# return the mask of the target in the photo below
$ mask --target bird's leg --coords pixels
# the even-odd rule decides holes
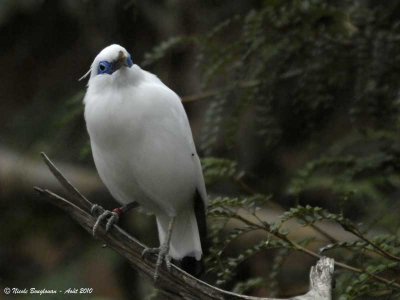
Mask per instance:
[[[100,224],[103,220],[107,220],[106,227],[106,231],[108,232],[112,226],[113,224],[117,223],[122,215],[128,211],[138,206],[138,202],[132,202],[128,204],[118,208],[113,209],[112,211],[107,210],[103,210],[105,209],[99,205],[95,204],[92,206],[91,211],[92,215],[94,215],[98,216],[98,217],[94,225],[92,230],[93,236],[95,236],[97,231]]]
[[[170,243],[172,235],[173,228],[175,220],[175,217],[172,217],[169,223],[167,235],[167,237],[163,243],[157,248],[145,248],[142,252],[142,256],[144,256],[149,253],[159,254],[156,263],[154,276],[153,277],[155,282],[157,280],[160,266],[161,266],[164,259],[166,266],[169,271],[171,267],[171,257],[169,254]]]

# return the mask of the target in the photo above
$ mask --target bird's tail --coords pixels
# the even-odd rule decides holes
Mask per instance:
[[[178,265],[187,272],[195,276],[199,276],[203,269],[203,265],[202,258],[203,254],[202,243],[205,239],[206,232],[204,203],[202,202],[199,208],[195,201],[193,209],[183,211],[175,217],[175,221],[172,231],[169,254],[173,259],[178,261]],[[163,215],[157,215],[157,222],[160,244],[164,243],[167,236],[169,223],[171,219],[169,216]]]

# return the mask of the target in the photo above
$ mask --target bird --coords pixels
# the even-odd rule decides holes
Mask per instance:
[[[93,159],[100,178],[115,200],[124,206],[110,212],[97,205],[93,205],[92,212],[102,211],[93,229],[94,235],[101,221],[107,220],[107,232],[118,220],[120,215],[130,208],[138,206],[144,211],[155,215],[160,246],[156,248],[146,248],[142,254],[154,253],[158,254],[153,278],[157,280],[163,260],[169,270],[171,266],[171,260],[187,272],[197,277],[202,273],[207,231],[206,212],[208,201],[200,159],[197,153],[188,118],[180,97],[155,75],[139,67],[125,48],[115,43],[103,49],[95,58],[89,70],[82,78],[89,77],[84,98],[84,116],[89,136]]]

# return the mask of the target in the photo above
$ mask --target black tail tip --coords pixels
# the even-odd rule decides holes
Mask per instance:
[[[200,276],[204,271],[204,266],[203,259],[199,260],[197,260],[193,257],[189,256],[185,256],[179,263],[179,267],[188,273],[195,277],[200,277]]]

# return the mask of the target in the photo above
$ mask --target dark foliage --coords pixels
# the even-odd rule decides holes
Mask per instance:
[[[201,150],[206,157],[203,161],[205,175],[210,191],[221,194],[217,187],[228,182],[242,189],[242,196],[230,197],[229,193],[213,198],[209,215],[213,221],[214,244],[209,257],[209,270],[216,274],[218,284],[244,290],[260,287],[258,278],[246,278],[239,282],[237,271],[242,263],[264,251],[274,256],[268,279],[271,293],[279,295],[276,279],[283,261],[297,250],[302,252],[313,241],[293,237],[292,229],[285,229],[284,223],[295,218],[301,225],[317,228],[321,221],[337,224],[358,238],[352,241],[337,240],[328,236],[325,241],[319,244],[323,253],[356,268],[356,273],[349,268],[339,269],[335,293],[339,299],[362,299],[371,298],[394,299],[400,296],[399,273],[400,266],[399,209],[399,179],[400,145],[399,140],[400,24],[397,18],[400,6],[395,0],[382,3],[366,1],[311,1],[265,1],[260,8],[226,19],[205,35],[188,38],[173,38],[147,55],[148,62],[158,59],[178,44],[193,43],[199,48],[198,65],[203,75],[202,83],[205,90],[210,90],[209,104],[204,120]],[[227,255],[226,249],[232,241],[257,230],[265,231],[265,238],[247,246],[235,254]],[[267,222],[255,207],[270,207],[270,203],[279,203],[288,209],[277,222]],[[233,229],[226,224],[237,218],[242,225]],[[252,218],[248,217],[243,210],[248,210]]]

